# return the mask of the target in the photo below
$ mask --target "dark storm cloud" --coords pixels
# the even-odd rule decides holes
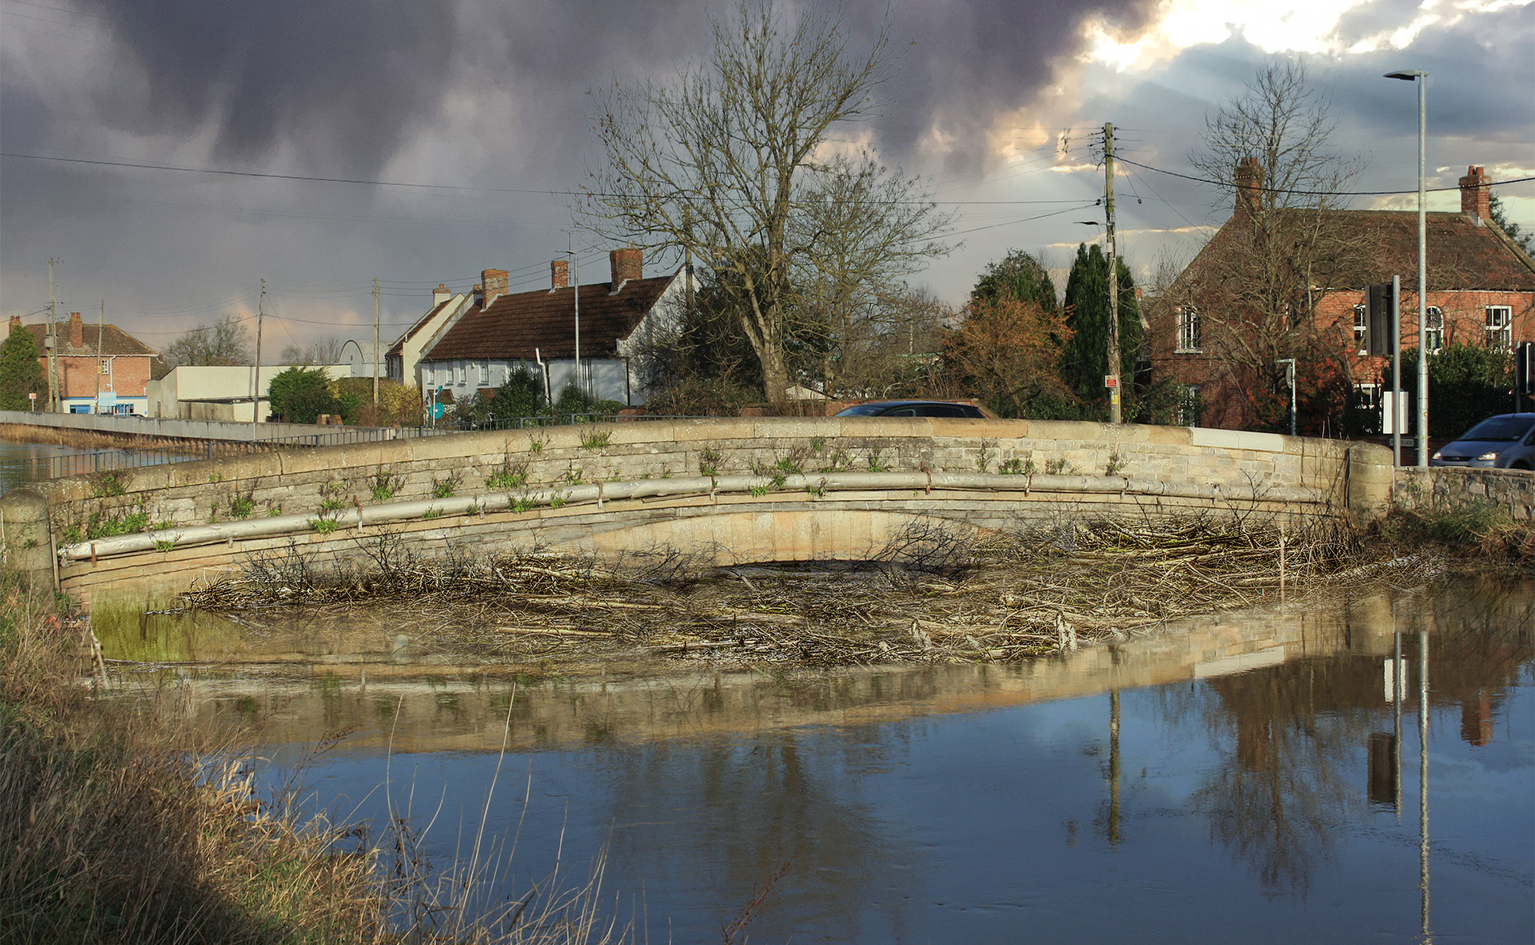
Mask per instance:
[[[1089,17],[1100,16],[1132,37],[1143,26],[1154,4],[1141,0],[1107,0],[1082,4],[1035,0],[941,0],[930,3],[911,3],[899,9],[893,21],[892,46],[900,70],[890,85],[886,116],[877,123],[881,140],[899,154],[907,153],[925,131],[936,128],[959,143],[950,158],[951,168],[969,168],[984,156],[985,134],[996,115],[1027,104],[1035,93],[1053,81],[1059,57],[1078,51],[1082,25]]]
[[[487,135],[534,134],[568,156],[588,133],[586,89],[664,71],[707,55],[707,18],[732,14],[731,7],[692,0],[633,5],[604,0],[533,0],[511,4],[479,0],[275,0],[256,4],[210,3],[205,0],[83,0],[109,22],[120,58],[114,72],[124,80],[96,91],[97,123],[140,134],[186,134],[216,120],[215,161],[254,164],[286,143],[309,169],[362,174],[374,172],[434,115],[453,89],[511,91],[519,104],[516,116],[486,115]],[[1096,13],[1132,29],[1144,21],[1149,0],[1109,0],[1083,5],[1040,0],[949,0],[890,8],[881,0],[853,0],[844,12],[855,33],[853,49],[863,48],[876,25],[890,16],[896,74],[884,91],[884,114],[876,126],[882,143],[900,159],[931,125],[962,141],[965,164],[995,115],[1024,103],[1052,77],[1057,57],[1076,50],[1082,19]]]
[[[292,142],[305,158],[335,162],[337,171],[364,172],[376,169],[403,139],[423,111],[435,105],[447,85],[454,26],[451,6],[429,0],[269,0],[258,3],[224,3],[201,0],[132,0],[126,4],[86,0],[108,19],[116,36],[124,81],[99,91],[97,119],[119,129],[142,133],[186,133],[213,117],[219,122],[215,157],[241,163],[262,158],[281,142]],[[137,74],[146,78],[147,88],[128,78]]]

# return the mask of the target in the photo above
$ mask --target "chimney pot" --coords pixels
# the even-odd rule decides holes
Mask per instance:
[[[488,307],[499,297],[509,294],[509,275],[507,271],[495,269],[482,270],[482,282],[484,298],[481,306]]]
[[[1249,156],[1238,162],[1235,173],[1237,192],[1236,211],[1255,215],[1261,207],[1261,189],[1263,177],[1263,169],[1254,156]]]
[[[627,281],[642,279],[643,254],[641,248],[627,247],[610,251],[611,281],[611,290],[617,292]]]
[[[569,262],[564,259],[556,259],[551,261],[551,291],[569,287]]]
[[[440,305],[447,301],[451,297],[451,293],[444,283],[440,283],[433,293],[433,306],[435,307]]]
[[[1459,179],[1461,197],[1462,213],[1473,218],[1479,222],[1491,220],[1490,198],[1491,194],[1490,189],[1491,179],[1486,175],[1484,166],[1468,166],[1467,175]]]

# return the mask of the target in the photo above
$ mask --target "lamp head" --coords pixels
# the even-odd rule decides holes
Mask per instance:
[[[1419,70],[1403,70],[1387,74],[1383,77],[1409,81],[1412,81],[1418,78],[1427,76],[1427,72]]]

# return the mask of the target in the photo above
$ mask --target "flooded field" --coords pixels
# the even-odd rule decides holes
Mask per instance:
[[[651,941],[714,941],[748,909],[751,942],[1320,941],[1528,943],[1535,923],[1535,582],[1510,583],[1446,582],[1428,590],[1343,593],[1171,622],[1155,631],[1031,660],[1003,663],[942,661],[820,669],[701,657],[688,661],[606,657],[585,662],[468,657],[406,608],[231,620],[198,615],[152,615],[102,631],[114,689],[238,741],[260,781],[343,823],[365,822],[376,839],[399,817],[435,868],[466,862],[477,839],[485,906],[522,898],[555,869],[580,881],[601,861],[610,909]]]

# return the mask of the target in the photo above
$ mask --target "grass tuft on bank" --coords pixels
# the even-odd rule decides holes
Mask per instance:
[[[248,779],[229,764],[211,770],[193,759],[207,756],[194,731],[153,721],[126,701],[97,700],[80,680],[89,663],[81,657],[81,634],[53,600],[8,573],[0,576],[0,917],[0,938],[7,942],[315,943],[378,941],[381,897],[369,853],[337,853],[332,833],[320,823],[282,816],[257,800]]]

